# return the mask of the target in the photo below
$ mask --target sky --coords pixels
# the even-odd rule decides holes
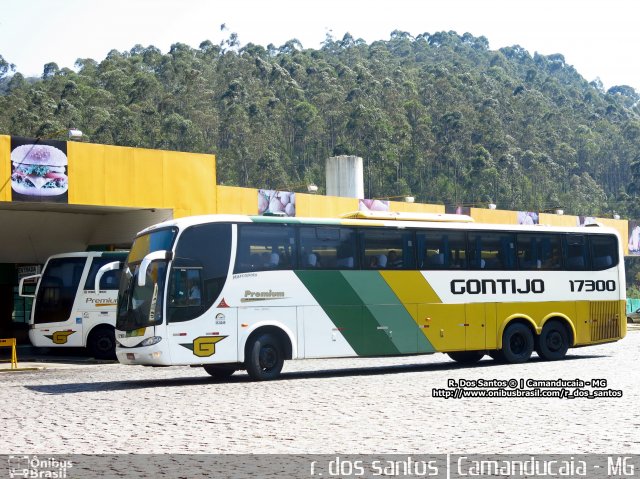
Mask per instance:
[[[137,44],[157,47],[165,54],[173,43],[185,43],[196,48],[206,39],[218,44],[235,31],[242,46],[248,43],[280,46],[295,37],[306,48],[318,48],[328,35],[340,40],[346,32],[369,43],[376,40],[387,40],[394,29],[404,31],[414,36],[427,32],[452,31],[486,37],[492,50],[519,44],[533,54],[537,52],[545,55],[560,53],[588,82],[600,78],[606,88],[616,85],[630,85],[640,92],[639,26],[640,9],[633,8],[636,0],[314,0],[3,0],[0,18],[0,55],[25,76],[41,76],[45,63],[54,62],[60,67],[73,68],[77,58],[92,58],[99,62],[113,49],[127,51]]]

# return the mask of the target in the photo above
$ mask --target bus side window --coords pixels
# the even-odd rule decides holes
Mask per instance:
[[[466,237],[464,232],[456,231],[447,231],[431,230],[417,233],[416,240],[419,262],[419,268],[428,270],[447,269],[460,269],[466,267]]]
[[[586,239],[584,235],[571,234],[565,236],[565,246],[564,250],[565,256],[565,263],[568,270],[583,270],[587,269],[588,261],[588,251]]]
[[[167,303],[167,318],[168,322],[188,321],[199,316],[208,308],[219,302],[219,297],[224,287],[230,264],[233,260],[230,256],[232,241],[232,225],[224,223],[211,223],[188,227],[183,231],[177,244],[168,286]],[[198,287],[192,289],[193,283]],[[243,252],[239,250],[238,255]]]
[[[562,251],[560,239],[557,235],[545,235],[539,240],[540,248],[540,269],[547,270],[554,270],[561,269],[562,265]]]
[[[173,307],[188,306],[202,306],[202,268],[184,268],[178,267],[172,268],[169,289],[169,306]]]
[[[95,278],[98,271],[102,266],[115,261],[124,261],[126,258],[126,254],[117,254],[109,253],[109,256],[93,257],[84,287],[85,290],[93,290],[95,286]],[[107,271],[101,278],[99,288],[102,290],[117,290],[120,283],[121,269]]]
[[[299,232],[301,257],[299,262],[302,268],[309,269],[353,269],[357,267],[356,248],[356,233],[353,228],[329,226],[299,226]]]
[[[283,224],[240,224],[238,228],[238,243],[234,273],[240,273],[256,271],[285,270],[295,267],[295,230],[291,225]]]
[[[618,260],[617,241],[615,236],[607,235],[589,235],[589,241],[591,249],[592,263],[592,270],[604,270],[612,267],[618,264]]]
[[[107,290],[117,290],[118,288],[121,272],[121,270],[113,270],[104,274],[100,281],[100,288]]]
[[[515,265],[515,236],[510,233],[490,233],[482,231],[469,233],[469,247],[470,265],[471,269],[508,270],[514,269]]]
[[[533,270],[537,269],[548,270],[556,270],[562,268],[562,256],[561,237],[556,234],[551,234],[542,233],[538,234],[517,234],[517,258],[519,270]]]
[[[413,232],[402,230],[374,228],[362,228],[360,231],[360,243],[361,249],[360,253],[363,269],[413,269],[415,265],[414,243]]]

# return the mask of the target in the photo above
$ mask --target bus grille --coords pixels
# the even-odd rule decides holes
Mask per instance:
[[[591,341],[602,341],[621,337],[621,328],[620,307],[618,301],[601,301],[590,303],[591,333]]]

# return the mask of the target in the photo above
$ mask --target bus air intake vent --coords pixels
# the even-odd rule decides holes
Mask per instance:
[[[590,303],[591,333],[591,341],[603,341],[616,339],[621,337],[620,307],[618,301],[599,301]]]

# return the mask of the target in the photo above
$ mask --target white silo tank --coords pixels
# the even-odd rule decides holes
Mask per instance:
[[[336,196],[363,199],[364,195],[363,162],[362,157],[344,155],[327,158],[326,164],[326,194],[329,196]]]

